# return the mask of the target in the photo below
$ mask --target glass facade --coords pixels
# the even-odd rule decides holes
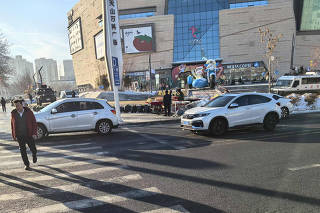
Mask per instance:
[[[301,19],[301,23],[300,30],[303,31],[309,31],[320,30],[320,0],[306,0],[308,1],[303,1],[302,15]]]
[[[185,62],[194,62],[203,60],[203,58],[214,59],[220,57],[219,23],[219,10],[264,5],[268,4],[268,0],[168,0],[168,14],[173,14],[175,17],[175,29],[174,33],[175,37],[174,44],[174,63]]]
[[[123,15],[119,15],[119,19],[121,20],[126,19],[131,19],[136,18],[147,17],[154,16],[155,14],[155,12],[143,12],[143,13],[127,14]]]
[[[174,62],[195,61],[200,61],[203,57],[210,58],[218,58],[220,55],[219,30],[219,10],[229,8],[228,0],[168,0],[168,14],[172,14],[175,15],[175,25],[174,56]]]
[[[230,3],[229,6],[230,4],[230,9],[241,8],[245,7],[256,6],[267,5],[268,3],[268,1],[264,0],[260,1],[262,0],[257,0],[259,1],[250,1],[244,2],[242,1],[238,3],[237,2],[236,0],[235,3]]]

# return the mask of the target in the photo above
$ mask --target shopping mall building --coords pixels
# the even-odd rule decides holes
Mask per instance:
[[[177,86],[184,87],[186,75],[180,72],[188,72],[196,67],[204,64],[205,58],[210,59],[221,58],[224,69],[224,79],[226,84],[230,84],[234,80],[241,79],[246,82],[256,82],[263,81],[268,68],[268,59],[265,55],[265,44],[261,43],[259,28],[269,28],[274,35],[283,34],[273,52],[272,69],[277,77],[289,72],[292,68],[303,66],[309,69],[319,69],[320,49],[320,0],[118,0],[119,13],[123,54],[125,79],[132,89],[147,88],[152,81],[152,88],[161,88],[167,86]],[[70,47],[70,51],[72,55],[77,85],[81,87],[97,87],[96,80],[100,75],[108,73],[106,69],[104,60],[103,41],[102,0],[81,0],[68,12]]]

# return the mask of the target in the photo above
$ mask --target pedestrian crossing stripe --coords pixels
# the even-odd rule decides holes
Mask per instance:
[[[73,144],[63,145],[49,146],[45,146],[36,144],[37,148],[40,150],[52,150],[54,149],[61,150],[61,148],[70,148],[68,147],[75,148],[77,146],[85,146],[93,144],[94,143],[81,143],[79,144]],[[19,148],[18,143],[14,141],[7,144],[13,146],[13,148],[11,149],[0,149],[1,150],[0,153],[1,154],[16,152],[20,152],[18,148]]]
[[[55,169],[56,168],[65,168],[72,167],[83,166],[92,164],[103,163],[109,162],[118,161],[119,159],[115,157],[102,157],[104,158],[99,158],[95,159],[78,161],[74,161],[66,163],[52,164],[46,164],[46,166],[50,166],[50,168],[46,167],[45,167],[41,164],[40,164],[37,166],[32,168],[41,168],[41,171],[50,170],[51,168]],[[25,173],[25,171],[20,168],[16,168],[14,169],[0,170],[0,172],[7,174],[18,173]]]
[[[96,185],[99,186],[103,186],[112,184],[116,184],[125,183],[131,181],[137,181],[142,179],[142,177],[138,174],[131,174],[133,175],[129,175],[111,178],[107,178],[98,180],[94,180],[89,182],[83,183],[78,183],[66,185],[62,185],[54,187],[47,187],[49,188],[44,190],[40,189],[36,189],[33,191],[26,191],[15,193],[6,194],[0,195],[0,201],[8,201],[17,200],[21,199],[28,198],[28,199],[36,196],[44,195],[48,195],[61,192],[74,192],[74,191],[83,189],[86,190],[91,187]]]
[[[83,153],[71,155],[68,155],[57,157],[43,158],[41,161],[43,164],[44,162],[49,163],[51,161],[57,161],[57,159],[62,158],[66,159],[71,158],[79,158],[83,157],[87,159],[93,159],[97,157],[98,156],[106,155],[110,153],[108,152],[96,152],[94,153]],[[9,166],[16,165],[20,165],[23,163],[20,161],[11,161],[9,162],[4,162],[0,163],[0,166]],[[40,162],[40,159],[37,160]],[[53,165],[53,162],[52,163]]]
[[[157,209],[149,211],[141,212],[144,213],[189,213],[189,211],[188,211],[180,205],[177,205],[175,206],[164,208]]]
[[[83,209],[96,207],[108,204],[116,203],[139,198],[149,197],[158,194],[162,194],[162,193],[158,188],[154,187],[150,187],[150,188],[139,189],[121,193],[117,194],[110,194],[102,196],[85,199],[80,200],[61,203],[30,209],[27,209],[23,212],[34,213],[41,213],[62,212],[67,212],[73,210],[79,210]]]
[[[38,149],[37,152],[37,156],[42,156],[56,154],[62,153],[70,155],[70,154],[74,154],[79,151],[86,151],[93,150],[102,149],[102,146],[92,146],[94,147],[89,147],[81,148],[70,150],[42,150]],[[4,155],[0,156],[0,160],[2,158],[6,158],[19,157],[22,155],[18,154],[12,154],[10,155]],[[21,151],[19,150],[18,150],[19,152]]]
[[[100,173],[108,171],[112,171],[116,170],[123,169],[127,168],[127,166],[123,165],[119,166],[113,166],[98,168],[94,169],[77,171],[73,172],[70,172],[70,174],[57,174],[51,175],[53,174],[48,175],[44,175],[33,177],[23,178],[23,181],[16,180],[12,180],[12,179],[6,177],[2,177],[2,181],[5,181],[7,184],[6,184],[2,182],[0,183],[0,187],[3,187],[8,185],[9,184],[7,183],[14,184],[19,184],[21,185],[26,183],[24,182],[32,182],[47,181],[59,178],[67,178],[71,176],[69,175],[76,175],[80,176],[96,174],[96,173]]]

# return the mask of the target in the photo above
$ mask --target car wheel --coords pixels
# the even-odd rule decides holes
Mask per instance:
[[[274,130],[274,129],[279,121],[279,118],[277,114],[275,113],[268,113],[264,119],[263,126],[265,130],[270,131]]]
[[[219,118],[214,120],[213,120],[210,125],[210,133],[215,136],[219,136],[224,134],[227,130],[227,123],[225,119]]]
[[[110,121],[106,120],[102,120],[98,122],[97,125],[97,131],[99,134],[106,135],[110,134],[112,130],[112,125]]]
[[[45,128],[42,124],[38,124],[37,127],[37,140],[41,140],[42,139],[46,136],[48,135],[48,134]]]
[[[281,110],[281,116],[284,120],[285,119],[289,117],[289,109],[286,107],[282,107]]]

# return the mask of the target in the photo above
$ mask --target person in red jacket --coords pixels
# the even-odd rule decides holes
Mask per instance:
[[[18,141],[22,159],[25,165],[25,170],[30,170],[30,165],[27,154],[26,149],[26,144],[28,144],[30,150],[31,150],[33,157],[33,163],[37,163],[37,150],[36,148],[34,139],[36,138],[37,132],[37,126],[35,117],[32,111],[27,107],[23,107],[23,100],[15,100],[14,102],[15,108],[11,113],[11,120],[12,136],[14,140]]]

